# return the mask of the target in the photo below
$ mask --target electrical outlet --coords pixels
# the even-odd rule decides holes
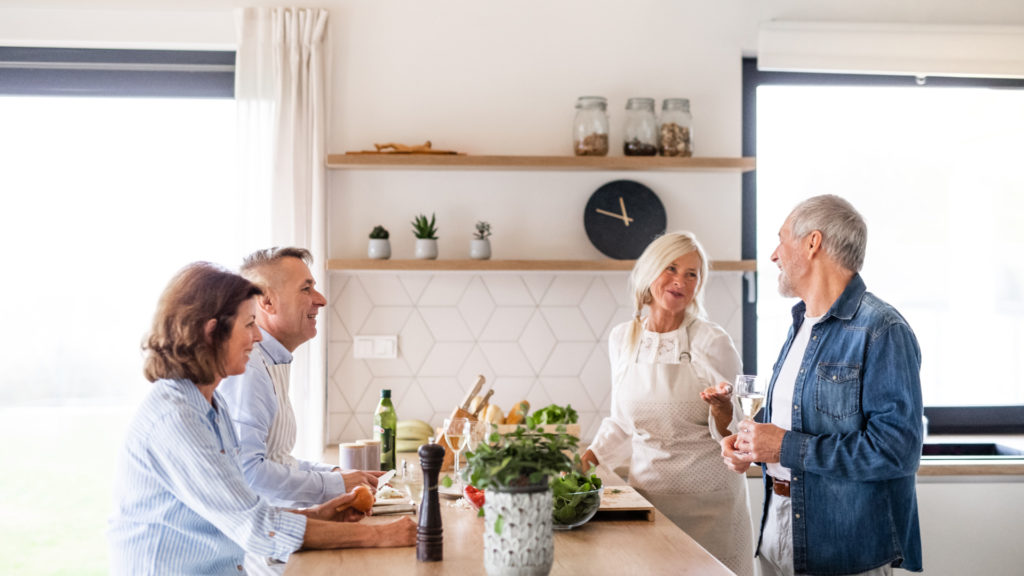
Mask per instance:
[[[397,335],[387,335],[361,336],[357,335],[354,339],[353,348],[353,357],[357,359],[393,359],[397,358]]]

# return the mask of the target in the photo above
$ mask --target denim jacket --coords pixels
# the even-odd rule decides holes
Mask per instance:
[[[796,573],[831,575],[858,573],[888,564],[912,571],[922,571],[921,545],[915,485],[923,441],[920,351],[915,335],[903,317],[894,308],[866,291],[865,282],[856,274],[822,320],[814,326],[796,379],[793,399],[771,397],[777,377],[794,338],[804,318],[805,304],[801,302],[792,308],[793,324],[773,370],[769,399],[792,403],[792,429],[783,436],[780,463],[792,470],[791,491],[794,568]],[[771,480],[762,464],[765,480],[765,504],[761,528],[767,513]],[[764,416],[770,422],[771,401]]]

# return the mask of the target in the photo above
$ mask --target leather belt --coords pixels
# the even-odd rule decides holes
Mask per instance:
[[[774,494],[786,497],[790,497],[790,481],[782,480],[771,476],[772,482],[772,486]]]

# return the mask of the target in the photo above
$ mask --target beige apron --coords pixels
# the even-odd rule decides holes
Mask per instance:
[[[638,352],[618,375],[613,400],[631,421],[633,432],[629,484],[633,486],[685,532],[737,574],[753,575],[753,547],[744,477],[726,468],[721,459],[719,444],[709,435],[709,407],[699,396],[703,388],[715,384],[699,380],[690,361],[689,340],[686,328],[678,330],[679,364],[638,363]]]
[[[298,465],[291,453],[296,441],[297,429],[293,411],[291,407],[289,394],[290,364],[270,364],[260,349],[261,358],[270,375],[277,401],[277,412],[268,432],[266,447],[266,455],[267,459],[296,469]],[[244,561],[246,573],[252,576],[282,576],[287,564],[247,553]]]
[[[290,364],[270,364],[261,352],[261,356],[271,378],[277,400],[277,412],[268,432],[266,447],[266,457],[271,461],[276,462],[294,469],[298,467],[297,461],[291,454],[297,440],[297,428],[294,413],[290,403],[289,390]]]

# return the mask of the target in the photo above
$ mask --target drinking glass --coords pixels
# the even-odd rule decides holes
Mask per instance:
[[[469,419],[462,417],[455,418],[445,418],[443,426],[444,434],[448,444],[454,452],[454,469],[456,480],[460,493],[462,487],[460,471],[460,454],[469,441],[471,433],[471,424]]]
[[[734,392],[739,401],[742,410],[747,419],[752,419],[764,404],[765,398],[764,380],[758,376],[752,375],[737,375],[735,381]]]
[[[470,452],[475,451],[477,447],[486,442],[491,430],[491,423],[487,421],[471,421],[469,439],[467,445],[467,450]]]
[[[408,470],[403,482],[405,491],[418,510],[422,500],[423,490],[423,480],[422,473],[419,467],[414,465]]]

